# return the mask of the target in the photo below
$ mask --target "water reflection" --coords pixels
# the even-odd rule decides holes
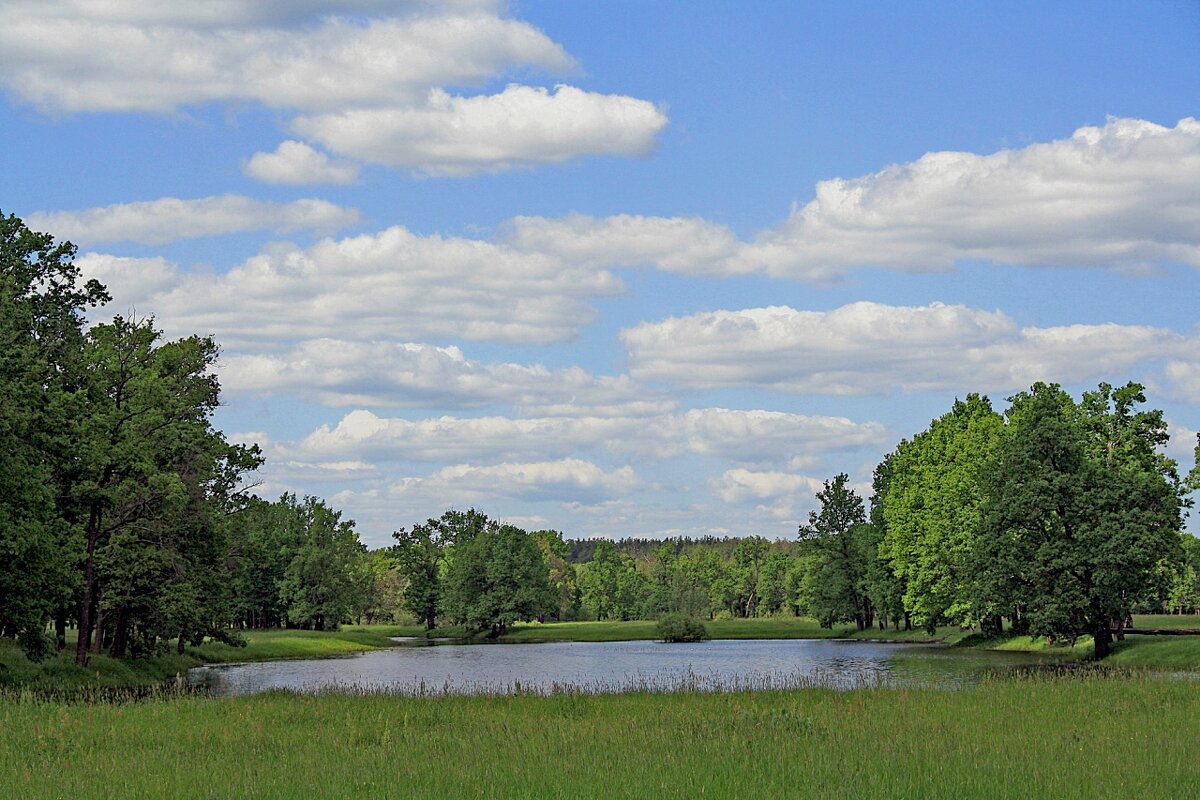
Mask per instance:
[[[570,691],[606,692],[635,690],[666,691],[677,689],[722,690],[820,686],[842,689],[864,686],[930,685],[956,687],[976,685],[987,675],[1046,662],[1044,655],[954,649],[936,646],[833,640],[722,640],[680,645],[657,642],[568,642],[514,645],[405,646],[336,658],[266,662],[202,667],[192,671],[188,678],[219,696],[243,695],[279,689],[306,692],[329,690],[381,691],[411,694],[452,693],[465,694]]]

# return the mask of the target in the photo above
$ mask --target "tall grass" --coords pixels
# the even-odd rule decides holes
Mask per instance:
[[[432,798],[455,797],[584,798],[804,797],[881,798],[1175,798],[1194,797],[1200,774],[1195,748],[1200,729],[1200,694],[1191,682],[1092,672],[1001,682],[966,691],[860,689],[846,693],[820,689],[752,692],[594,695],[564,692],[549,696],[423,697],[270,694],[227,701],[181,697],[121,705],[74,705],[25,699],[0,702],[0,785],[9,796],[34,798],[81,797]]]

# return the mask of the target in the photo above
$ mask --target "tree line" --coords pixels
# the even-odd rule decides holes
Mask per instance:
[[[1136,611],[1200,612],[1200,540],[1182,531],[1189,493],[1200,484],[1200,466],[1184,477],[1162,449],[1169,439],[1162,411],[1145,409],[1145,388],[1133,382],[1119,388],[1105,383],[1076,400],[1055,384],[1040,383],[1009,398],[1009,408],[1000,415],[984,395],[970,394],[919,434],[900,442],[875,469],[868,506],[843,473],[827,481],[816,497],[818,505],[792,542],[761,539],[571,542],[568,551],[589,560],[577,566],[576,582],[581,613],[598,618],[630,618],[679,611],[707,616],[756,616],[790,612],[811,616],[827,627],[841,623],[870,627],[957,624],[989,635],[1005,630],[1069,641],[1091,635],[1102,657]]]

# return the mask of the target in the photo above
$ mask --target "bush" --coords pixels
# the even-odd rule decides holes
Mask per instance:
[[[706,640],[710,638],[707,628],[702,621],[695,617],[682,614],[668,614],[659,619],[657,626],[658,635],[664,642],[692,642]]]

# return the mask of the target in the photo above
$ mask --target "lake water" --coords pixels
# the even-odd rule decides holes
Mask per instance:
[[[573,642],[530,644],[441,644],[431,647],[423,641],[344,657],[263,662],[200,667],[188,673],[192,685],[206,686],[217,696],[236,696],[281,689],[303,692],[330,690],[362,690],[420,694],[483,694],[515,691],[548,692],[566,688],[579,691],[608,692],[636,689],[666,690],[687,688],[711,690],[808,686],[843,688],[881,685],[904,686],[930,685],[956,687],[974,685],[989,675],[1047,662],[1046,656],[918,645],[818,639],[812,640],[726,640],[681,644],[648,641],[595,643]]]

